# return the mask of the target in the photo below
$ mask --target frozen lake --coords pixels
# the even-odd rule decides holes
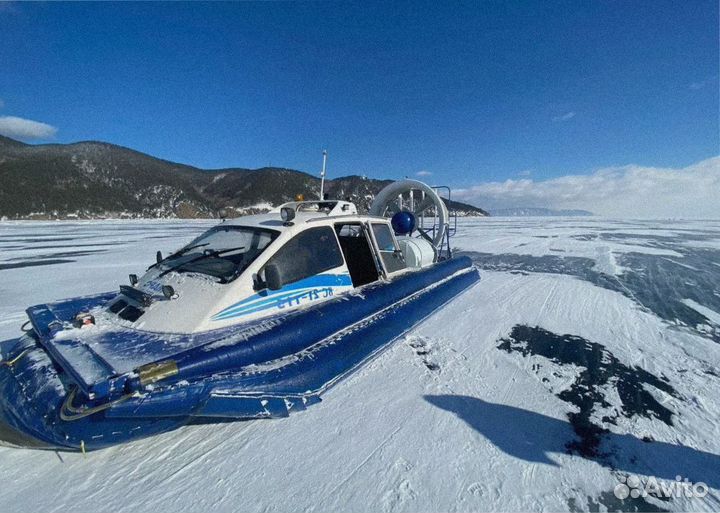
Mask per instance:
[[[356,374],[326,394],[321,403],[285,419],[195,426],[87,455],[2,447],[0,502],[7,510],[84,511],[101,509],[138,512],[158,510],[195,511],[213,507],[219,511],[354,511],[617,510],[719,510],[720,500],[720,221],[626,221],[591,218],[471,218],[462,220],[453,243],[482,269],[482,281],[439,311]],[[103,222],[0,222],[0,340],[17,337],[28,305],[115,289],[154,261],[156,250],[173,251],[215,223],[206,221],[111,221]],[[630,497],[622,501],[612,492],[635,474],[644,485],[652,477],[669,488],[678,476],[710,487],[707,497]]]

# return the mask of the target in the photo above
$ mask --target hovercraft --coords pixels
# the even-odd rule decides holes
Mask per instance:
[[[19,445],[89,451],[160,433],[194,422],[284,417],[319,401],[322,394],[480,278],[468,257],[454,258],[450,247],[451,229],[448,211],[437,190],[413,179],[391,183],[377,196],[368,215],[359,215],[353,202],[335,200],[288,202],[270,213],[225,220],[164,259],[161,254],[143,276],[130,275],[130,283],[113,292],[28,307],[29,326],[21,338],[0,343],[0,419],[10,439]]]

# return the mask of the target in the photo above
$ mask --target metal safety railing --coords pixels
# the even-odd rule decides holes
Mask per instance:
[[[451,237],[455,235],[457,231],[457,211],[450,208],[451,196],[451,190],[449,186],[431,186],[437,192],[441,199],[446,200],[446,205],[449,217],[448,221],[445,225],[445,232],[439,247],[437,249],[439,260],[448,259],[452,257]],[[432,226],[428,227],[425,226],[425,215],[420,215],[419,226],[434,239],[437,232],[440,228],[439,218],[436,210],[433,220]],[[446,192],[448,197],[443,197],[442,192]]]

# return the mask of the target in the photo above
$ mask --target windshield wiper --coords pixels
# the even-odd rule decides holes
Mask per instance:
[[[185,267],[189,265],[197,262],[206,258],[212,257],[216,257],[222,254],[234,251],[237,251],[245,248],[245,246],[238,247],[228,248],[217,250],[205,250],[202,254],[183,263],[175,267],[172,267],[162,272],[158,277],[162,277],[172,271],[180,272]]]
[[[180,256],[192,250],[193,249],[195,249],[209,245],[209,242],[206,243],[198,244],[186,247],[181,249],[165,258],[163,261]]]
[[[190,246],[181,249],[171,254],[159,261],[149,267],[148,270],[151,269],[168,260],[176,258],[183,255],[192,250],[209,245],[209,241],[208,243],[203,243]]]
[[[245,249],[245,246],[241,246],[239,247],[227,248],[219,250],[211,250],[208,254],[207,256],[218,256],[218,255],[234,251],[239,251],[237,250]]]

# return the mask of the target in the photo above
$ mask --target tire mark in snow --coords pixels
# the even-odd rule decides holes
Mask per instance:
[[[559,284],[558,280],[554,280],[551,287],[538,311],[537,318],[535,324],[538,325],[540,324],[550,300],[555,298]]]
[[[165,483],[171,483],[179,476],[203,461],[209,456],[214,453],[223,446],[229,442],[237,438],[251,428],[256,423],[252,421],[246,421],[247,425],[243,426],[228,437],[222,438],[220,442],[205,450],[197,457],[185,464],[179,467],[162,481]]]
[[[469,364],[469,358],[461,351],[451,347],[450,342],[441,338],[436,340],[420,335],[409,335],[404,343],[417,354],[417,348],[421,350],[422,363],[426,368],[428,355],[432,355],[432,360],[438,363],[442,373],[428,368],[422,374],[427,392],[462,395],[457,389],[466,390],[468,383],[473,386],[472,394],[493,392],[481,392],[477,389],[483,389],[487,375]],[[467,455],[476,455],[483,454],[485,472],[489,475],[498,475],[501,467],[506,464],[502,459],[502,452],[491,443],[468,440],[463,451]],[[379,509],[389,511],[401,509],[408,500],[416,500],[417,496],[409,481],[400,476],[395,479],[394,487],[384,495]],[[461,504],[470,497],[475,505],[498,501],[500,497],[500,490],[476,482],[468,484],[464,483],[456,493],[456,503]],[[532,485],[535,478],[536,465],[532,464],[523,473],[523,483],[528,482]],[[458,474],[464,474],[466,469],[458,463],[455,467]],[[505,388],[506,397],[512,388]],[[513,376],[517,375],[518,370],[513,370]],[[482,446],[482,453],[478,448]]]
[[[525,467],[522,473],[522,479],[523,489],[528,489],[532,484],[535,479],[535,475],[537,470],[537,463],[531,463]]]
[[[139,488],[152,487],[157,490],[171,483],[190,469],[194,467],[226,444],[244,433],[253,426],[254,421],[247,421],[245,426],[229,425],[228,427],[240,427],[228,436],[223,438],[217,443],[206,449],[209,441],[223,434],[218,432],[204,443],[192,443],[196,433],[188,433],[187,436],[178,437],[176,441],[165,448],[163,454],[157,456],[152,462],[144,459],[128,474],[126,468],[119,468],[116,474],[109,477],[106,481],[113,481],[118,478],[118,474],[128,480],[140,473],[144,477],[134,482]],[[91,493],[82,495],[82,504],[88,505],[92,504],[95,498],[108,491],[105,487],[97,487]],[[163,499],[168,496],[177,497],[177,492],[174,488],[162,495]],[[130,447],[137,444],[132,444],[121,449],[141,450],[137,447]],[[67,507],[61,506],[49,511],[65,511]],[[167,461],[170,466],[157,465],[158,461]],[[174,470],[166,476],[158,476],[169,469]],[[151,464],[152,471],[146,473],[145,465]],[[178,464],[187,455],[191,459],[182,464]],[[177,450],[187,447],[181,454],[177,454]],[[63,500],[60,504],[67,504],[68,500]],[[139,443],[148,443],[148,440],[144,440]],[[132,506],[124,509],[133,510]],[[193,425],[185,428],[193,429]],[[202,453],[195,455],[198,450]],[[166,456],[172,454],[171,459]],[[151,482],[158,477],[157,481]],[[196,429],[197,433],[201,432]]]
[[[400,430],[403,424],[407,421],[410,416],[408,414],[400,426],[397,427],[376,446],[358,465],[354,467],[352,471],[334,487],[318,502],[317,507],[319,507],[328,499],[335,494],[335,492],[348,482],[355,474],[371,460],[373,456],[379,452]]]

